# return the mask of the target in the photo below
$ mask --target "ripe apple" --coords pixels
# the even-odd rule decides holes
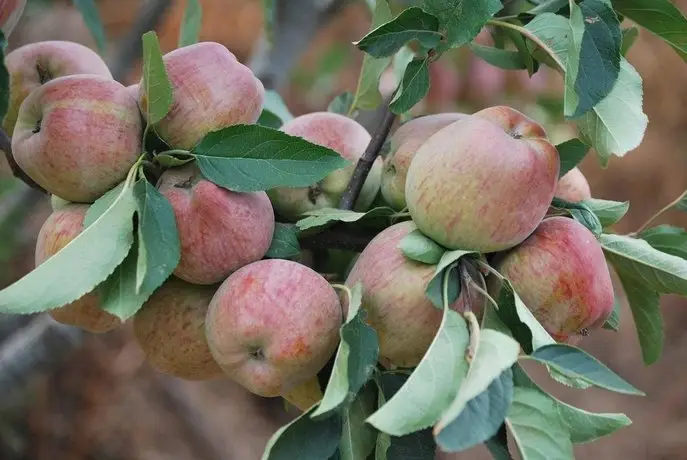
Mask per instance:
[[[436,266],[422,263],[407,258],[398,247],[401,240],[417,228],[412,221],[405,221],[391,226],[380,233],[367,245],[355,263],[346,281],[347,286],[352,287],[359,282],[363,285],[363,305],[368,314],[367,321],[378,333],[380,345],[380,361],[402,367],[412,367],[417,365],[423,357],[437,332],[442,318],[442,311],[434,306],[425,294],[426,287],[435,274]],[[470,309],[481,318],[486,300],[482,294],[468,286],[451,308],[460,312],[467,311],[466,298]],[[476,270],[472,277],[478,285],[484,285],[484,281]]]
[[[174,272],[177,277],[195,284],[209,285],[221,282],[230,274],[241,267],[264,257],[271,243],[275,224],[274,215],[270,201],[265,192],[245,193],[236,193],[218,186],[204,178],[195,164],[191,163],[181,167],[169,169],[163,173],[160,179],[159,190],[170,202],[175,215],[181,246],[181,259]]]
[[[81,233],[85,216],[88,209],[88,205],[78,204],[68,204],[53,212],[44,223],[38,234],[35,255],[35,263],[37,267],[58,252]],[[50,315],[57,321],[64,324],[75,326],[94,333],[103,333],[115,328],[122,323],[117,317],[101,309],[98,292],[90,292],[79,299],[66,305],[49,311]]]
[[[60,197],[56,195],[51,195],[51,207],[53,211],[56,211],[61,209],[70,204],[71,204],[71,202]]]
[[[26,5],[26,0],[0,0],[0,28],[5,38],[9,37],[20,18]]]
[[[211,301],[206,321],[206,333],[211,353],[228,376],[256,395],[271,397],[288,394],[315,377],[333,355],[339,343],[339,331],[343,317],[342,308],[334,288],[319,274],[306,266],[288,260],[268,259],[252,263],[236,271],[223,282]]]
[[[141,152],[142,121],[136,102],[132,99],[123,85],[111,79],[94,75],[73,75],[54,79],[35,90],[22,103],[12,141],[12,147],[16,162],[34,181],[50,192],[72,202],[92,202],[123,180]]]
[[[511,107],[495,106],[481,111],[450,124],[427,139],[416,153],[408,171],[405,191],[409,212],[420,230],[446,248],[493,252],[508,249],[520,243],[531,234],[544,217],[553,198],[559,171],[559,159],[557,149],[547,140],[545,130],[537,123]]]
[[[567,217],[551,217],[542,221],[533,234],[521,244],[501,257],[495,268],[510,281],[521,299],[548,332],[557,340],[563,342],[576,341],[584,329],[593,330],[603,325],[613,310],[614,296],[611,276],[601,247],[592,233],[580,223]],[[499,282],[490,283],[490,291],[497,296]]]
[[[8,111],[3,121],[3,127],[10,137],[13,133],[20,107],[25,98],[33,91],[49,81],[59,77],[78,74],[92,74],[112,79],[111,73],[103,59],[93,50],[78,43],[67,41],[43,41],[25,45],[15,49],[7,54],[5,63],[10,76],[10,94]]]
[[[250,69],[238,61],[234,54],[221,44],[213,42],[202,42],[176,49],[164,55],[163,59],[173,90],[173,100],[171,108],[167,116],[155,125],[155,130],[159,136],[173,148],[192,149],[207,133],[237,124],[251,124],[257,121],[261,113],[264,100],[264,88],[260,80],[256,78]],[[144,84],[141,79],[139,101],[142,114],[147,114],[147,101]]]
[[[384,159],[384,164],[381,181],[381,192],[383,197],[390,206],[397,210],[406,208],[405,187],[407,172],[412,159],[422,144],[431,136],[441,129],[458,120],[467,116],[461,113],[441,113],[424,116],[410,120],[397,129],[390,139],[390,151]]]
[[[275,209],[278,214],[288,220],[296,220],[305,212],[328,207],[338,207],[338,203],[346,189],[359,159],[363,154],[372,138],[364,127],[354,120],[339,114],[327,112],[315,112],[297,117],[281,126],[281,130],[290,135],[300,137],[312,143],[327,147],[335,151],[351,163],[347,166],[334,171],[321,181],[308,187],[300,187],[290,188],[284,187],[272,189],[268,193]],[[362,211],[367,210],[378,193],[381,179],[382,160],[378,157],[369,173],[355,206],[355,210]]]
[[[152,365],[161,372],[186,380],[206,380],[220,377],[224,374],[209,351],[205,334],[205,320],[208,308],[217,286],[197,286],[171,276],[163,285],[156,290],[134,317],[133,324],[133,331],[137,342]]]
[[[586,178],[579,168],[575,167],[560,178],[555,192],[555,196],[569,202],[578,202],[587,200],[592,198],[590,186]]]

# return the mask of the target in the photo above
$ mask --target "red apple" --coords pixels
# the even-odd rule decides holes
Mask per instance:
[[[5,37],[5,38],[9,37],[20,18],[26,5],[26,0],[0,0],[0,28]]]
[[[560,178],[555,192],[555,196],[569,202],[578,202],[587,200],[592,198],[590,186],[586,178],[579,168],[575,167]]]

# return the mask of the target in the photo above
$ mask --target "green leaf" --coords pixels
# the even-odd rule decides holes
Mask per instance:
[[[448,250],[430,238],[423,234],[420,230],[416,229],[404,237],[399,243],[398,248],[403,252],[405,256],[412,260],[427,264],[434,265],[439,263],[443,255]]]
[[[621,53],[624,56],[626,56],[630,49],[634,44],[639,35],[639,28],[635,26],[631,26],[626,28],[622,30],[623,35]]]
[[[683,228],[667,225],[659,225],[659,226],[647,229],[639,234],[640,238],[648,242],[654,248],[662,252],[676,256],[687,260],[687,231]]]
[[[6,40],[4,35],[0,29],[0,121],[4,120],[4,119],[9,107],[9,102],[10,92],[9,83],[10,78],[9,73],[5,65],[5,50]]]
[[[445,252],[442,256],[438,263],[433,277],[427,285],[425,292],[426,295],[438,309],[443,309],[443,300],[444,291],[443,289],[444,275],[448,276],[450,281],[448,283],[449,288],[447,302],[452,305],[457,299],[460,293],[461,279],[462,274],[453,269],[459,260],[466,256],[477,254],[473,251],[456,250]]]
[[[349,406],[344,410],[342,434],[339,444],[339,451],[341,460],[354,460],[365,459],[375,448],[377,434],[375,430],[365,423],[366,418],[374,411],[376,399],[375,385],[369,385],[363,389]]]
[[[586,155],[590,148],[590,147],[578,139],[571,139],[556,146],[559,154],[560,164],[559,177],[563,177],[567,173],[578,165]]]
[[[584,202],[570,202],[554,196],[551,206],[552,208],[564,211],[592,232],[596,236],[600,235],[603,230],[603,227],[598,217],[587,206]]]
[[[268,441],[261,460],[323,459],[329,459],[337,449],[342,433],[342,420],[340,416],[329,417],[321,420],[315,420],[310,417],[317,406],[313,406],[289,424],[280,428]]]
[[[406,382],[387,403],[369,417],[367,421],[381,431],[396,436],[402,436],[431,426],[438,420],[446,406],[454,399],[459,385],[466,373],[468,365],[465,356],[469,339],[469,335],[466,323],[460,314],[448,308],[446,302],[440,327],[425,355]]]
[[[181,249],[174,212],[170,203],[153,185],[144,178],[137,181],[134,187],[134,193],[137,203],[138,225],[138,256],[136,268],[136,293],[151,293],[161,285],[172,273],[180,261]]]
[[[508,415],[507,422],[522,459],[531,460],[574,459],[572,443],[570,439],[567,426],[560,417],[556,403],[549,397],[536,390],[516,387],[514,392],[513,399]]]
[[[105,49],[106,45],[106,36],[99,12],[94,0],[72,0],[72,2],[81,14],[84,21],[92,36],[96,42],[98,48],[102,53]]]
[[[565,344],[553,344],[536,349],[527,359],[532,359],[553,368],[569,377],[580,378],[600,388],[619,393],[633,395],[645,395],[609,369],[595,358],[579,348]]]
[[[337,113],[343,115],[347,115],[351,110],[353,106],[354,100],[354,95],[347,91],[338,95],[332,100],[328,106],[327,110],[328,112]]]
[[[581,202],[581,203],[594,213],[599,220],[603,228],[609,227],[620,221],[625,216],[628,211],[630,206],[629,202],[619,202],[592,198]]]
[[[518,51],[508,50],[472,43],[468,46],[474,54],[493,66],[503,69],[512,70],[526,69],[527,66],[520,52]]]
[[[564,7],[568,5],[569,0],[546,0],[539,2],[538,6],[531,9],[527,13],[537,15],[544,13],[556,13]]]
[[[344,210],[336,208],[322,208],[317,210],[309,211],[303,214],[305,217],[300,220],[296,223],[298,229],[302,231],[326,226],[334,222],[340,222],[351,223],[360,221],[365,219],[382,218],[392,217],[397,212],[391,208],[385,207],[378,207],[365,212],[357,212],[348,210]]]
[[[202,7],[198,0],[186,0],[186,6],[180,28],[180,34],[178,44],[179,48],[191,45],[198,42],[202,21]]]
[[[317,409],[312,416],[317,417],[330,414],[355,397],[371,376],[375,368],[379,353],[379,343],[376,331],[366,323],[366,312],[361,308],[362,300],[362,285],[359,283],[351,287],[347,318],[340,330],[341,339],[336,355],[333,369],[323,397]]]
[[[298,238],[299,230],[292,224],[286,224],[277,222],[274,229],[272,241],[270,246],[265,256],[266,258],[279,259],[287,259],[298,256],[300,253],[300,246]]]
[[[407,66],[401,84],[397,90],[390,104],[390,109],[396,114],[400,114],[409,110],[425,97],[429,90],[430,86],[430,77],[427,59],[420,58],[412,60]]]
[[[268,41],[271,44],[273,40],[274,30],[274,26],[276,19],[276,0],[262,0],[264,23],[265,34]]]
[[[143,55],[143,84],[145,95],[146,105],[145,103],[146,118],[149,125],[153,125],[159,122],[166,116],[170,109],[173,101],[173,91],[171,83],[167,75],[160,46],[157,35],[154,31],[144,33],[142,37]]]
[[[431,49],[437,46],[441,39],[441,35],[438,31],[439,23],[437,18],[417,7],[412,7],[402,11],[397,17],[375,28],[355,44],[359,49],[376,58],[391,57],[403,47],[406,43],[417,40],[424,49]]]
[[[192,152],[204,177],[218,185],[236,192],[247,192],[264,191],[278,187],[302,187],[311,185],[324,178],[333,171],[344,167],[350,163],[333,150],[307,141],[303,138],[289,135],[280,131],[257,125],[234,125],[210,133],[194,148]]]
[[[683,59],[687,59],[687,19],[674,2],[667,0],[613,0],[613,5],[617,11],[665,41],[676,50]]]
[[[257,125],[263,126],[274,129],[279,129],[283,124],[282,120],[278,116],[271,112],[267,110],[263,110],[260,115],[257,121]]]
[[[267,112],[278,118],[282,124],[292,120],[294,118],[282,97],[279,93],[273,90],[266,90],[265,95],[263,109],[263,115]]]
[[[169,168],[181,166],[195,160],[193,156],[189,154],[182,154],[178,153],[170,154],[163,152],[154,157],[154,161],[164,168]]]
[[[0,313],[25,314],[40,312],[60,307],[80,298],[91,291],[111,274],[116,267],[122,263],[133,243],[133,217],[136,207],[132,188],[125,187],[107,209],[89,226],[61,250],[20,279],[0,292]]]
[[[620,314],[621,304],[618,295],[615,295],[613,309],[610,316],[607,319],[603,326],[603,328],[607,330],[611,330],[617,332],[619,331],[620,321]]]
[[[510,29],[504,29],[505,34],[509,37],[515,46],[519,55],[527,70],[530,77],[536,73],[539,69],[539,61],[535,60],[529,49],[526,41],[522,35],[518,31]]]
[[[405,436],[399,437],[391,437],[389,446],[386,452],[389,460],[403,459],[404,460],[435,460],[436,456],[436,445],[433,438],[431,429],[417,431]]]
[[[483,0],[479,1],[469,0],[423,0],[422,5],[425,11],[436,16],[439,20],[439,29],[446,37],[446,41],[442,48],[454,48],[471,42],[477,35],[482,28],[503,6],[500,0]]]

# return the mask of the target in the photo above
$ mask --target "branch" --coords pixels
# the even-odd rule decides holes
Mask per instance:
[[[347,189],[344,193],[339,204],[339,208],[347,210],[353,209],[355,203],[361,191],[371,169],[381,150],[395,120],[396,116],[387,105],[386,110],[380,123],[375,131],[367,148],[357,164]]]
[[[11,143],[11,139],[4,130],[5,129],[0,128],[0,148],[5,154],[8,163],[14,176],[25,183],[30,187],[47,194],[47,192],[23,171],[16,162],[13,156]]]

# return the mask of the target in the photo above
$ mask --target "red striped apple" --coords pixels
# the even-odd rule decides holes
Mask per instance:
[[[590,186],[586,178],[579,168],[575,167],[560,178],[555,192],[555,196],[569,202],[578,202],[587,200],[592,198]]]

